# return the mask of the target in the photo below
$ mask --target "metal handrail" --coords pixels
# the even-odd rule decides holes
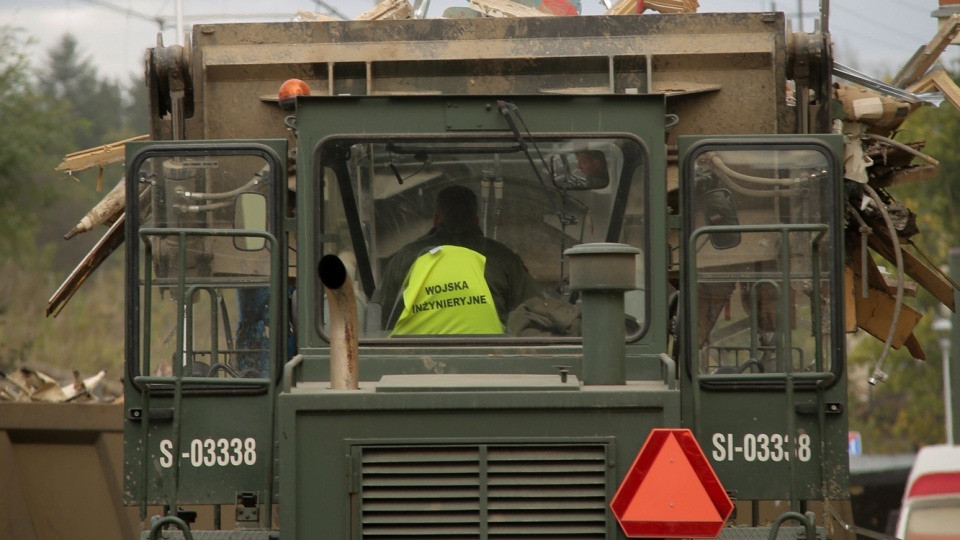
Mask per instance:
[[[805,528],[807,540],[814,540],[817,538],[815,525],[814,524],[815,516],[811,511],[805,515],[798,512],[790,511],[784,513],[777,517],[770,529],[768,540],[776,540],[781,524],[788,519],[799,521]]]
[[[829,230],[828,224],[765,224],[760,225],[730,225],[701,227],[691,233],[687,247],[687,262],[690,268],[695,268],[699,246],[697,240],[706,234],[729,232],[749,233],[760,232],[779,232],[781,236],[781,285],[784,290],[789,290],[791,286],[789,234],[806,232],[817,233],[810,240],[813,263],[813,298],[820,299],[819,278],[819,244]],[[818,390],[818,403],[823,401],[822,387],[836,378],[833,372],[794,373],[792,362],[785,362],[781,373],[741,374],[723,374],[701,375],[698,361],[696,366],[691,366],[691,376],[693,385],[694,424],[699,433],[701,410],[701,382],[722,381],[753,381],[782,380],[785,384],[787,405],[786,410],[787,431],[791,434],[789,452],[796,453],[797,438],[791,435],[795,433],[794,402],[795,382],[809,379],[816,383]],[[798,509],[795,462],[791,459],[788,463],[790,482],[790,497],[791,509]],[[790,321],[790,304],[778,290],[778,321]],[[788,351],[792,349],[790,332],[783,333],[779,330],[778,351]],[[691,351],[691,358],[697,355],[692,351],[699,350],[694,332],[689,332],[687,342]],[[816,366],[822,370],[822,350],[820,339],[816,339],[817,349],[814,353]],[[693,314],[698,313],[698,299],[696,294],[690,294],[690,309]],[[821,418],[819,437],[822,443],[825,433],[825,423]],[[812,304],[819,305],[818,299]],[[818,328],[814,333],[820,335]]]
[[[283,271],[279,241],[274,235],[266,231],[234,229],[159,228],[140,228],[139,233],[145,252],[145,267],[150,269],[152,261],[152,245],[148,237],[178,236],[177,286],[177,314],[186,317],[187,284],[186,279],[187,236],[240,237],[263,238],[269,245],[271,264],[270,319],[280,325],[280,295],[278,282]],[[172,451],[174,456],[179,456],[181,451],[183,383],[219,386],[266,387],[268,396],[270,425],[269,430],[272,437],[275,430],[276,389],[273,383],[277,376],[277,361],[269,362],[267,379],[230,379],[191,377],[183,377],[183,362],[173,362],[173,375],[174,393],[173,400]],[[141,422],[142,436],[142,484],[145,490],[148,484],[149,432],[149,414],[145,414]],[[137,376],[133,381],[143,392],[144,407],[149,411],[150,384],[170,384],[170,378],[146,376]],[[266,470],[265,487],[267,504],[273,504],[273,456],[274,444],[269,444],[266,450]],[[174,459],[172,465],[172,494],[170,504],[172,508],[178,508],[179,490],[179,459]],[[149,374],[150,346],[149,324],[144,326],[144,339],[142,355],[142,365]],[[179,322],[176,326],[176,358],[182,357],[186,352],[184,345],[184,327]],[[152,271],[146,270],[144,279],[145,299],[145,312],[149,313],[152,283],[151,279]],[[280,358],[283,340],[278,335],[270,337],[274,358]],[[267,527],[271,527],[272,513],[266,512]],[[141,505],[141,514],[145,514],[145,497]]]
[[[174,525],[182,532],[185,540],[193,540],[192,532],[186,522],[180,518],[175,516],[165,516],[157,519],[152,522],[149,534],[149,540],[157,540],[158,536],[162,527],[169,524]]]
[[[304,358],[302,354],[298,354],[285,363],[283,371],[283,392],[289,392],[296,386],[295,373],[296,369],[302,364]]]

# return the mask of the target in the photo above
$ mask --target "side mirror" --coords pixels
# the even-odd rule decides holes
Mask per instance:
[[[588,190],[601,189],[609,185],[609,171],[607,165],[606,156],[602,150],[588,150],[577,152],[554,154],[551,158],[551,173],[555,187],[562,190]]]
[[[702,202],[705,224],[709,226],[728,226],[739,225],[737,213],[732,194],[728,189],[716,189],[705,192],[702,196]],[[733,248],[739,245],[741,241],[741,234],[737,232],[714,232],[709,234],[710,241],[714,249],[721,250]]]
[[[237,196],[235,200],[234,223],[234,228],[261,231],[266,231],[267,213],[266,199],[263,194],[251,192],[245,192]],[[237,249],[244,251],[255,251],[265,248],[265,239],[261,237],[246,237],[234,237],[234,244]]]

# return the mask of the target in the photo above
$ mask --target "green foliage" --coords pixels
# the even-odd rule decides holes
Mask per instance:
[[[123,355],[123,305],[122,250],[90,277],[58,318],[45,318],[46,301],[105,229],[66,241],[62,237],[122,175],[119,165],[107,170],[103,178],[104,192],[96,193],[97,171],[76,174],[80,183],[54,169],[65,153],[113,141],[112,135],[130,133],[121,139],[147,131],[139,129],[132,133],[128,123],[133,111],[125,108],[142,105],[141,117],[146,119],[146,106],[129,99],[123,100],[118,83],[99,79],[88,61],[81,58],[73,38],[66,37],[51,53],[50,67],[40,75],[29,62],[25,51],[30,45],[16,30],[0,26],[0,270],[4,277],[0,282],[0,369],[27,362],[77,369],[88,375],[105,367],[120,375]]]
[[[916,298],[907,298],[907,304],[925,314],[914,332],[929,359],[925,362],[914,360],[905,349],[891,351],[883,367],[889,378],[876,386],[869,386],[866,382],[883,347],[882,341],[859,335],[849,338],[848,357],[850,382],[850,429],[860,431],[864,439],[864,452],[869,453],[911,452],[922,446],[945,442],[943,394],[944,386],[941,349],[931,329],[932,322],[938,315],[940,303],[928,293],[922,293]],[[939,177],[919,182],[888,188],[890,195],[915,212],[920,233],[911,239],[931,260],[946,264],[949,248],[960,244],[960,226],[960,189],[952,187],[960,184],[960,112],[946,101],[939,108],[925,107],[912,113],[894,138],[903,142],[926,141],[923,152],[939,161],[941,172]]]
[[[883,347],[883,343],[870,337],[856,336],[849,339],[857,343],[849,349],[848,357],[850,386],[850,430],[862,432],[864,453],[908,453],[928,444],[942,443],[945,439],[942,366],[940,349],[930,327],[930,322],[937,316],[932,309],[920,323],[915,331],[919,341],[924,344],[928,358],[927,362],[913,359],[905,348],[891,351],[882,368],[889,376],[887,380],[872,387],[866,382],[874,367]]]
[[[68,147],[60,129],[65,125],[65,107],[38,90],[28,61],[23,51],[25,44],[14,29],[0,26],[0,260],[15,256],[27,263],[31,255],[37,255],[31,236],[38,226],[40,213],[55,193],[38,188],[43,171],[50,171],[55,163],[54,156]]]
[[[115,81],[100,78],[89,59],[81,57],[76,40],[72,35],[66,34],[57,45],[49,51],[49,64],[41,78],[41,86],[46,94],[58,100],[69,104],[72,118],[76,121],[72,134],[72,142],[75,147],[81,149],[90,148],[108,142],[105,137],[108,132],[121,130],[122,124],[122,94],[119,84]]]
[[[888,190],[892,195],[917,213],[918,225],[923,232],[913,240],[935,261],[946,261],[949,247],[957,245],[960,240],[955,232],[960,230],[960,189],[952,187],[960,184],[960,146],[956,145],[960,137],[960,111],[946,101],[938,108],[924,107],[909,115],[896,138],[902,141],[926,141],[924,152],[940,161],[940,177],[924,181],[895,187]],[[953,67],[960,68],[960,62]]]

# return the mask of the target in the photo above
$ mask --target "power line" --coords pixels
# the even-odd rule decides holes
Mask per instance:
[[[158,16],[154,16],[142,13],[137,11],[112,4],[103,0],[82,0],[85,2],[136,18],[155,23],[159,25],[161,29],[164,29],[166,18]]]
[[[837,5],[832,5],[830,8],[853,15],[864,21],[872,24],[876,26],[898,34],[903,37],[913,40],[917,40],[918,43],[925,43],[926,40],[919,39],[906,33],[900,28],[876,20],[866,16],[859,12]]]
[[[912,9],[917,12],[921,12],[929,14],[934,10],[931,10],[929,6],[924,6],[918,5],[913,2],[906,0],[887,0],[888,3],[892,3],[900,6],[904,6]],[[929,3],[928,1],[922,0],[923,3]]]
[[[184,20],[225,20],[248,19],[293,19],[295,14],[288,13],[266,13],[242,14],[208,14],[184,15]]]
[[[874,44],[891,51],[896,51],[902,54],[905,60],[913,53],[914,49],[906,49],[902,46],[892,42],[883,40],[874,35],[865,34],[841,27],[837,28],[835,26],[832,32],[835,40],[841,40],[845,37],[852,36]],[[843,51],[855,55],[857,50],[856,46],[851,46],[849,51]],[[842,52],[845,47],[845,43],[841,41],[837,44],[840,46]]]
[[[125,15],[157,24],[161,30],[167,29],[174,16],[150,15],[112,4],[103,0],[83,0],[84,2],[111,10]],[[292,19],[295,15],[291,13],[262,13],[240,14],[227,14],[206,14],[184,15],[184,20],[190,20],[194,21],[201,20],[207,21],[216,20],[259,19]]]

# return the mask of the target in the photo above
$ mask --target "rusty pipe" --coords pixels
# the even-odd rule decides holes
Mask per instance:
[[[343,262],[336,255],[324,255],[318,265],[319,278],[324,287],[330,315],[330,374],[331,388],[335,390],[355,390],[359,388],[358,353],[358,319],[354,289],[351,279]]]

